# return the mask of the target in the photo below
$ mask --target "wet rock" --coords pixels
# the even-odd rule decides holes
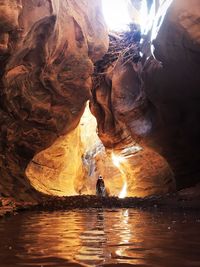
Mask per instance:
[[[107,209],[124,208],[132,208],[160,210],[200,210],[199,197],[194,197],[191,199],[181,199],[180,195],[174,194],[168,194],[161,197],[155,197],[155,196],[143,198],[130,197],[122,199],[120,199],[117,197],[98,197],[90,195],[78,196],[67,197],[57,198],[53,197],[47,201],[44,201],[37,206],[33,207],[34,209],[47,210],[51,211],[52,210],[61,210],[82,209],[86,209],[96,208],[94,209],[103,208]]]
[[[17,212],[38,210],[41,211],[69,210],[79,209],[83,209],[87,212],[87,209],[105,209],[132,208],[146,210],[178,211],[200,211],[200,199],[199,188],[191,188],[186,190],[184,193],[181,191],[175,194],[166,194],[162,196],[154,196],[141,198],[133,197],[129,197],[122,199],[117,198],[119,197],[99,197],[92,195],[75,196],[67,197],[49,197],[42,200],[38,203],[19,201],[17,202],[13,199],[3,198],[0,199],[4,204],[0,209],[0,217],[14,214]],[[195,193],[191,195],[186,192],[187,190],[192,191]]]

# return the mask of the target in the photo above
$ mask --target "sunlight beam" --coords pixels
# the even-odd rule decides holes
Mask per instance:
[[[128,8],[128,0],[102,0],[103,10],[104,17],[106,22],[109,29],[110,30],[119,31],[123,31],[128,30],[128,24],[132,23],[131,22],[131,19],[129,15]]]
[[[126,175],[121,164],[125,162],[126,160],[123,156],[117,155],[112,152],[112,160],[114,165],[118,168],[122,175],[123,182],[123,186],[120,192],[119,193],[118,197],[121,198],[125,198],[127,194],[127,184]]]

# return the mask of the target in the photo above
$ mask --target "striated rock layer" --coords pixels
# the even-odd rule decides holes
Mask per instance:
[[[25,168],[34,155],[52,144],[57,138],[68,133],[76,128],[83,113],[86,101],[90,98],[91,76],[93,69],[93,62],[100,58],[107,50],[107,35],[101,14],[100,1],[94,1],[92,6],[90,0],[59,1],[55,0],[20,0],[0,0],[0,63],[1,67],[0,92],[1,96],[0,105],[0,190],[1,194],[13,196],[20,198],[37,197],[25,176]]]

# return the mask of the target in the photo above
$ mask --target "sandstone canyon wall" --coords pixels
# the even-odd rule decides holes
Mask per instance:
[[[198,0],[186,1],[179,0],[169,1],[167,0],[162,2],[155,19],[153,28],[149,34],[152,36],[151,42],[146,42],[142,47],[143,57],[137,62],[129,62],[125,64],[122,62],[113,63],[105,70],[105,74],[98,85],[93,88],[93,101],[90,108],[97,118],[99,135],[105,145],[111,148],[120,149],[130,145],[135,141],[140,144],[143,148],[152,149],[164,157],[170,165],[175,175],[178,189],[180,188],[194,184],[200,180],[199,171],[200,154],[199,153],[200,145],[199,141],[200,131],[199,120],[200,108],[199,104],[200,92],[200,40],[199,36],[200,30],[200,3]],[[169,182],[162,184],[168,191]]]
[[[140,60],[126,63],[122,62],[112,63],[97,85],[93,87],[91,95],[93,64],[107,52],[108,44],[107,31],[101,14],[100,1],[80,0],[0,0],[0,128],[0,193],[5,196],[13,196],[19,199],[37,199],[42,196],[31,186],[30,181],[38,191],[54,195],[56,182],[57,195],[62,195],[62,187],[68,188],[65,193],[76,194],[80,191],[87,175],[82,164],[82,148],[78,126],[87,101],[90,100],[90,107],[97,120],[99,136],[108,152],[101,151],[95,158],[94,178],[102,172],[113,194],[117,193],[123,185],[122,173],[114,167],[111,161],[110,150],[120,154],[122,150],[139,144],[143,150],[121,165],[121,171],[126,172],[128,195],[143,196],[170,192],[175,189],[174,174],[178,188],[191,185],[199,181],[200,146],[198,141],[200,134],[199,118],[200,110],[199,104],[200,68],[200,41],[199,32],[200,0],[182,1],[184,0],[163,1],[151,31],[152,38],[151,43],[147,41],[142,49],[143,55]],[[40,183],[36,183],[39,176]],[[45,185],[41,184],[45,179]]]
[[[92,6],[90,0],[59,1],[55,0],[8,0],[0,0],[0,50],[1,78],[0,125],[1,129],[0,138],[0,194],[29,199],[37,196],[25,175],[27,165],[35,154],[48,147],[57,139],[75,129],[83,113],[86,101],[90,98],[91,76],[93,69],[93,63],[106,52],[108,43],[106,30],[103,22],[100,5],[100,1],[93,1]]]
[[[153,52],[154,58],[147,61],[144,67],[142,75],[145,86],[146,95],[150,102],[153,106],[155,115],[154,125],[152,129],[152,139],[154,144],[168,161],[175,173],[178,188],[194,184],[200,181],[199,171],[200,153],[199,155],[200,144],[198,140],[200,135],[199,119],[200,105],[199,107],[200,93],[200,19],[200,2],[195,0],[189,1],[174,0],[171,4],[165,15],[165,4],[167,7],[169,0],[165,3],[158,13],[152,33]]]

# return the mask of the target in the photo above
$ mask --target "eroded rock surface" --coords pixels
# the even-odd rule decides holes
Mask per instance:
[[[61,136],[54,142],[52,146],[38,153],[29,164],[26,170],[26,174],[34,188],[41,192],[51,195],[63,196],[70,195],[74,195],[78,194],[81,190],[84,184],[84,180],[86,176],[86,171],[82,161],[83,149],[80,137],[80,130],[78,126],[76,129],[66,135]]]
[[[125,64],[119,61],[113,63],[105,70],[105,74],[98,85],[94,87],[93,94],[93,101],[90,108],[97,118],[99,135],[105,146],[115,149],[119,149],[131,145],[135,142],[139,143],[143,148],[149,147],[161,154],[169,163],[175,175],[178,188],[194,184],[199,180],[199,163],[200,159],[199,148],[199,144],[200,129],[198,121],[198,115],[200,112],[199,100],[200,96],[199,88],[200,84],[199,67],[200,61],[200,43],[199,34],[200,2],[196,0],[188,1],[175,0],[173,1],[163,1],[158,13],[152,32],[152,56],[145,60],[145,54],[139,63],[129,62]]]
[[[86,100],[91,99],[90,108],[97,119],[99,136],[106,148],[120,151],[124,148],[134,146],[137,142],[143,147],[144,153],[141,158],[139,153],[127,168],[129,195],[137,189],[137,195],[142,196],[169,192],[174,190],[173,171],[179,188],[194,184],[199,180],[200,164],[199,143],[200,129],[198,121],[200,112],[199,101],[200,95],[199,91],[200,81],[199,71],[200,57],[200,43],[199,30],[200,4],[198,0],[184,1],[180,0],[162,1],[152,33],[152,56],[137,62],[112,62],[106,73],[91,93],[91,76],[93,72],[93,63],[101,58],[107,50],[108,40],[100,9],[100,1],[93,1],[92,6],[90,0],[59,1],[55,0],[0,0],[0,148],[0,193],[4,196],[13,196],[19,199],[31,200],[41,195],[33,189],[25,174],[28,163],[33,159],[32,168],[27,170],[35,182],[38,174],[44,179],[50,165],[48,184],[52,187],[51,180],[59,182],[64,173],[74,178],[59,187],[66,186],[71,193],[82,191],[85,177],[85,170],[82,165],[82,153],[79,146],[78,125],[85,108]],[[104,176],[108,175],[106,167],[113,166],[110,158],[105,162],[107,155],[96,160],[100,170],[105,169]],[[110,172],[110,178],[119,183],[116,187],[116,193],[123,183],[116,169]],[[62,169],[66,162],[77,161],[74,166],[62,174]],[[51,158],[50,154],[56,152],[60,161]],[[72,139],[73,153],[67,142]],[[143,176],[144,172],[149,173],[150,180]],[[81,181],[74,186],[74,181]],[[144,192],[147,188],[153,191]],[[151,47],[146,47],[149,53]],[[63,145],[65,151],[61,153]],[[53,193],[43,190],[39,190],[48,193]]]
[[[1,129],[0,140],[0,165],[1,171],[0,192],[6,195],[22,198],[37,196],[24,175],[27,165],[34,155],[52,144],[59,136],[64,135],[76,128],[83,113],[86,101],[90,98],[91,76],[93,69],[93,62],[101,57],[107,51],[107,35],[100,8],[100,1],[94,1],[92,6],[88,0],[71,1],[43,0],[32,1],[0,0],[0,50],[1,80],[0,125]]]
[[[200,147],[199,142],[200,131],[198,115],[200,111],[199,101],[200,99],[200,78],[199,74],[200,66],[200,37],[199,33],[200,23],[200,2],[195,0],[189,1],[174,0],[169,7],[165,16],[165,9],[170,1],[166,1],[158,14],[153,30],[152,38],[154,59],[149,59],[144,67],[143,74],[146,95],[149,100],[155,109],[156,125],[154,122],[153,141],[154,145],[158,146],[160,151],[169,162],[175,173],[178,187],[182,187],[194,184],[199,180],[199,174],[200,170],[199,165],[200,156],[199,151]],[[161,19],[164,18],[163,24]]]

